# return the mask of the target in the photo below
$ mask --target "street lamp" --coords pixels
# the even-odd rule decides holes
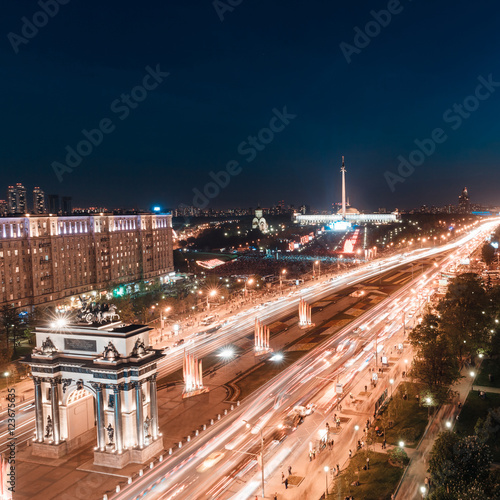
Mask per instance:
[[[324,466],[325,476],[325,500],[327,499],[328,495],[328,474],[329,470],[330,470],[328,466]]]
[[[405,444],[404,441],[399,441],[399,443],[398,443],[400,448],[404,448]]]
[[[286,269],[283,269],[280,274],[280,292],[282,289],[282,280],[284,276],[285,276],[287,272]]]
[[[315,270],[314,265],[317,265],[318,267],[318,277],[320,280],[321,274],[321,269],[320,265],[321,261],[320,260],[316,260],[314,263],[313,268],[313,273]]]
[[[209,309],[210,308],[209,297],[215,297],[217,294],[218,293],[216,289],[212,289],[207,295],[207,309]]]
[[[248,278],[245,280],[244,293],[245,298],[247,295],[247,283],[251,285],[254,281],[253,278]]]
[[[355,425],[354,428],[354,443],[356,447],[357,432],[358,432],[360,427],[358,426],[360,425]]]
[[[421,491],[422,498],[426,498],[425,497],[427,490],[425,486],[421,486],[420,489],[420,493]]]
[[[393,389],[394,379],[391,378],[389,381],[391,389],[391,400],[393,396]]]
[[[7,371],[3,374],[6,378],[6,385],[7,383],[6,387],[8,388],[9,384],[9,380],[10,372]]]
[[[253,428],[257,428],[260,432],[261,440],[261,478],[262,498],[265,498],[264,474],[264,444],[263,431],[262,427],[261,427],[257,425],[253,425]],[[247,428],[252,428],[252,426],[248,421],[244,420],[243,420],[245,423]]]
[[[446,421],[445,425],[447,429],[450,429],[452,425],[453,424],[449,421]]]
[[[405,364],[405,376],[407,373],[407,368],[408,360],[406,359],[404,360]]]

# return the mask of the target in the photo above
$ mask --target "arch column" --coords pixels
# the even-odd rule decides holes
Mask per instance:
[[[106,447],[105,428],[104,412],[103,391],[103,384],[92,384],[92,386],[95,390],[96,394],[96,401],[97,423],[97,443],[99,451],[105,451]]]
[[[59,379],[50,379],[51,389],[51,402],[52,416],[53,430],[54,442],[56,445],[60,443],[60,429],[59,406],[59,400],[58,387]]]
[[[143,412],[142,389],[142,383],[142,381],[135,382],[136,414],[136,421],[137,443],[141,450],[144,446],[144,421]]]
[[[159,432],[158,416],[157,397],[157,392],[156,375],[151,376],[149,379],[150,403],[150,407],[152,422],[152,435],[153,441],[157,439]]]
[[[123,434],[122,429],[121,406],[121,385],[116,385],[118,386],[113,386],[114,396],[114,409],[115,431],[115,447],[117,452],[120,453],[123,451]]]
[[[34,377],[35,393],[35,404],[36,426],[36,438],[37,442],[44,442],[43,416],[42,393],[41,384],[43,380],[39,377]]]

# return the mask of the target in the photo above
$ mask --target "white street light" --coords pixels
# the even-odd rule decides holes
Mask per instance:
[[[262,498],[265,498],[264,474],[264,447],[263,428],[258,425],[253,425],[253,429],[254,427],[260,431],[261,441],[261,454],[260,452],[261,458],[261,480]],[[244,420],[245,423],[247,428],[252,428],[252,426],[248,421]]]
[[[324,466],[325,476],[325,500],[327,499],[328,495],[328,474],[329,470],[330,470],[328,466]]]

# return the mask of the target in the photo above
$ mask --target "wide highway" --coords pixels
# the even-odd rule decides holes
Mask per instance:
[[[431,284],[442,271],[449,269],[468,256],[484,241],[484,237],[497,225],[497,220],[479,225],[464,236],[445,246],[423,249],[381,260],[350,272],[331,281],[319,283],[302,290],[300,296],[313,301],[340,289],[376,275],[422,258],[436,258],[435,264],[420,276],[384,300],[308,353],[250,396],[238,407],[144,475],[133,480],[131,484],[121,486],[121,491],[107,496],[123,500],[138,499],[249,498],[259,493],[261,473],[255,459],[260,450],[260,429],[266,439],[264,478],[273,475],[289,454],[300,452],[307,453],[308,442],[316,439],[325,418],[318,418],[338,403],[334,383],[342,383],[344,396],[362,374],[377,351],[382,352],[395,342],[395,338],[402,326],[403,310],[407,324],[411,322],[431,291]],[[299,295],[273,301],[264,308],[248,310],[210,339],[201,339],[192,345],[201,352],[209,341],[212,351],[219,337],[223,345],[252,331],[254,316],[270,321],[297,308]],[[275,433],[293,407],[310,403],[317,405],[316,414],[305,418],[317,422],[317,426],[308,427],[308,437],[304,438],[302,429],[291,434],[280,444],[268,438]],[[175,369],[175,352],[165,363]]]

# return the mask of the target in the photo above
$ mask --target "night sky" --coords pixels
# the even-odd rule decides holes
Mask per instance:
[[[2,109],[0,194],[11,183],[23,182],[29,190],[39,184],[46,192],[73,196],[73,206],[139,207],[193,205],[194,189],[204,190],[212,172],[231,169],[230,183],[206,203],[208,207],[272,205],[280,201],[323,208],[340,199],[340,157],[345,154],[350,202],[361,209],[406,208],[427,204],[455,203],[464,185],[468,187],[472,202],[499,204],[500,70],[499,1],[423,0],[336,2],[332,1],[262,0],[99,1],[59,0],[58,13],[50,17],[40,15],[42,2],[11,0],[2,3],[0,52],[2,73],[0,81]],[[101,122],[106,130],[99,145],[87,149],[78,166],[61,173],[68,146],[74,149],[85,138],[81,130],[97,129]],[[440,143],[426,146],[436,150],[411,172],[408,166],[398,173],[399,156],[408,159],[418,139],[429,138],[436,128]],[[158,69],[169,76],[148,77],[145,81],[151,90],[135,89],[138,101],[121,98]],[[392,10],[390,22],[384,12],[376,22],[371,11]],[[259,136],[265,141],[249,146],[248,136]],[[481,100],[473,97],[481,80],[487,83],[480,90]],[[453,110],[454,104],[467,105],[471,112]],[[369,21],[370,39],[361,34]],[[47,0],[47,10],[56,9],[54,0]],[[30,20],[41,25],[35,35]],[[52,164],[59,161],[59,180]],[[358,48],[353,41],[358,27]],[[264,130],[272,124],[276,132]]]

